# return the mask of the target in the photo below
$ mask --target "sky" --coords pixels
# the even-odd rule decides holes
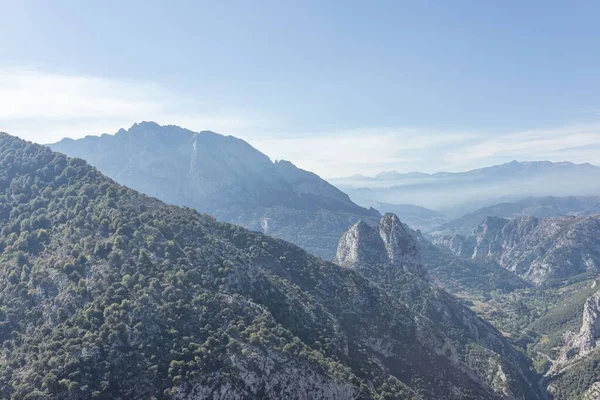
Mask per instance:
[[[436,172],[441,170],[460,171],[515,160],[543,160],[600,163],[600,23],[600,2],[594,1],[334,1],[104,1],[100,2],[0,0],[0,130],[40,143],[52,143],[64,137],[79,138],[90,134],[113,133],[143,120],[239,136],[274,159],[287,159],[326,178],[358,174],[373,175],[384,170]]]

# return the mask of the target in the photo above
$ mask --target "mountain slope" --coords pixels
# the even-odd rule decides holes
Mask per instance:
[[[161,126],[150,121],[132,125],[129,130],[121,130],[114,135],[91,136],[78,140],[66,139],[50,146],[53,150],[84,159],[118,182],[171,204],[187,206],[212,215],[223,221],[233,223],[290,241],[326,259],[333,258],[339,236],[352,224],[360,219],[378,218],[378,212],[360,207],[352,202],[348,196],[314,174],[297,168],[288,161],[271,162],[269,158],[242,140],[209,132],[194,132],[174,126]]]
[[[115,183],[79,159],[71,159],[42,147],[0,134],[0,257],[0,340],[4,343],[0,355],[0,397],[10,399],[129,399],[170,398],[196,400],[207,398],[373,399],[377,398],[488,399],[500,398],[468,364],[451,356],[455,352],[436,322],[415,314],[407,305],[377,287],[356,272],[319,259],[286,242],[223,223],[188,208],[170,206]],[[522,381],[507,383],[514,392],[527,390]],[[507,365],[506,376],[520,375],[518,365]]]
[[[464,362],[480,374],[483,379],[498,392],[513,398],[536,398],[540,396],[538,387],[528,384],[532,378],[528,370],[528,359],[515,350],[497,330],[479,318],[458,300],[444,291],[432,286],[427,279],[427,272],[421,264],[419,245],[415,240],[413,233],[392,214],[386,214],[376,227],[372,227],[362,222],[356,224],[341,237],[335,261],[338,264],[359,272],[370,279],[389,293],[405,302],[411,310],[422,317],[432,320],[445,333],[454,352],[452,356]]]
[[[455,173],[442,172],[433,174],[384,174],[385,179],[372,178],[368,179],[354,178],[330,180],[333,184],[348,193],[353,200],[360,204],[367,204],[371,201],[376,201],[395,204],[412,204],[432,209],[450,217],[456,218],[481,208],[501,202],[514,202],[528,196],[600,196],[600,187],[596,184],[600,179],[600,167],[589,164],[575,164],[567,162],[559,162],[555,163],[546,161],[522,162],[513,161],[509,163],[468,171]]]
[[[465,237],[460,235],[439,237],[435,240],[436,244],[450,248],[456,254],[474,259],[481,259],[491,261],[538,285],[556,283],[584,274],[596,274],[600,268],[600,216],[588,217],[565,217],[549,218],[521,217],[510,220],[505,218],[487,217],[470,237]]]
[[[546,197],[529,197],[513,203],[501,203],[482,208],[478,210],[451,221],[444,223],[432,230],[434,235],[445,234],[453,234],[470,235],[473,231],[485,218],[490,216],[494,217],[511,218],[522,216],[530,216],[540,218],[563,216],[569,215],[584,216],[600,214],[600,197],[596,196],[584,197],[558,197],[548,196]]]

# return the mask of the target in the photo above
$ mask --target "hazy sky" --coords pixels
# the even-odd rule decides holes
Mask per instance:
[[[542,159],[600,163],[600,2],[555,1],[272,1],[169,1],[0,1],[0,129],[41,143],[117,130],[143,120],[179,125],[195,130],[208,129],[241,137],[276,159],[284,158],[327,177],[392,170],[409,171],[462,170],[506,161]]]

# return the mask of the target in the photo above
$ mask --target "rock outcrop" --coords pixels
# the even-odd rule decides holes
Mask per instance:
[[[596,400],[600,399],[600,382],[595,382],[592,386],[588,388],[584,394],[582,396],[581,400]]]
[[[375,264],[387,263],[391,265],[422,276],[426,274],[421,265],[420,255],[414,239],[409,230],[398,218],[395,214],[388,213],[373,227],[362,221],[355,224],[341,237],[334,262],[340,265],[348,267],[363,264]]]
[[[561,368],[560,367],[585,356],[597,347],[597,342],[600,337],[600,291],[587,299],[584,305],[581,329],[577,332],[567,332],[565,335],[565,343],[563,350],[553,366],[555,371]]]
[[[600,362],[600,347],[598,346],[600,338],[600,291],[596,291],[584,301],[580,317],[581,324],[578,330],[565,330],[562,335],[562,344],[552,348],[556,358],[551,360],[551,365],[544,377],[544,381],[549,392],[557,399],[581,399],[588,400],[600,398],[600,387],[598,383],[600,374],[597,367]],[[595,289],[596,280],[590,289]]]

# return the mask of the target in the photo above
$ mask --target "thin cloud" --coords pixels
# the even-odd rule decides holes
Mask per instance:
[[[502,162],[516,159],[585,162],[596,163],[600,161],[600,155],[586,150],[591,147],[600,145],[600,124],[569,125],[558,128],[533,130],[503,134],[493,137],[481,138],[478,143],[447,151],[444,158],[449,169],[463,169],[467,167],[489,165],[491,160]]]
[[[441,171],[460,171],[507,162],[516,159],[521,161],[534,160],[585,162],[600,164],[600,154],[597,150],[600,145],[600,124],[581,124],[555,128],[493,134],[484,134],[436,131],[425,129],[367,129],[336,132],[323,132],[295,138],[277,137],[269,139],[259,138],[252,143],[267,154],[294,161],[298,166],[318,173],[328,179],[359,174],[371,176],[385,170],[434,172]]]
[[[65,137],[79,138],[89,134],[111,133],[143,120],[152,120],[162,124],[175,124],[197,131],[206,129],[237,136],[248,141],[273,159],[287,159],[299,166],[327,178],[332,178],[357,174],[374,175],[384,170],[436,172],[442,170],[456,171],[487,166],[512,160],[540,160],[600,163],[600,123],[573,125],[552,129],[543,129],[495,134],[482,134],[471,132],[433,130],[425,128],[370,128],[336,131],[310,132],[300,136],[282,132],[280,128],[293,122],[283,122],[249,110],[235,110],[217,107],[210,100],[184,93],[176,93],[155,83],[60,74],[23,69],[0,69],[0,130],[41,143],[50,143]]]
[[[227,113],[187,95],[172,92],[155,83],[58,74],[23,69],[19,70],[0,70],[0,130],[5,131],[36,142],[47,143],[66,137],[78,138],[89,134],[109,133],[143,120],[152,120],[165,124],[177,124],[195,130],[211,129],[231,133],[236,133],[248,128],[261,126],[262,120],[248,111],[239,111]]]
[[[268,155],[277,155],[276,158],[292,160],[299,167],[319,173],[323,177],[332,178],[360,173],[368,175],[372,175],[387,169],[409,169],[421,164],[423,160],[442,149],[469,141],[475,136],[471,133],[435,132],[410,128],[361,129],[342,131],[313,133],[300,137],[286,137],[286,135],[268,138],[257,138],[249,142]]]

